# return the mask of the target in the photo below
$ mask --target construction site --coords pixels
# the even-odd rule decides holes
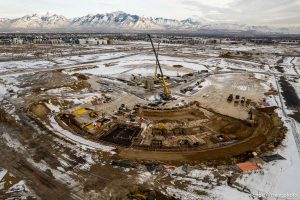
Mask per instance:
[[[165,160],[164,152],[169,156],[171,151],[177,154],[166,158],[171,161],[184,161],[224,159],[242,154],[249,151],[254,151],[260,153],[265,149],[271,148],[273,143],[277,144],[285,137],[282,124],[276,123],[279,119],[273,112],[274,108],[268,105],[264,99],[255,99],[251,96],[238,93],[229,95],[222,100],[229,107],[238,108],[238,116],[221,114],[217,110],[203,106],[198,99],[206,97],[200,91],[205,83],[205,79],[213,75],[206,70],[188,73],[181,76],[179,69],[176,76],[165,76],[159,60],[159,47],[155,48],[150,35],[148,35],[153,49],[155,63],[152,76],[146,76],[139,74],[122,75],[122,77],[99,76],[90,77],[80,74],[76,74],[78,78],[85,79],[91,87],[97,88],[98,94],[85,103],[69,107],[52,116],[58,125],[74,134],[90,140],[119,148],[120,156],[127,159],[156,160]],[[36,106],[47,106],[42,103],[29,108],[35,115]],[[246,79],[255,81],[254,75],[248,73]],[[175,65],[172,67],[180,69],[182,66]],[[107,64],[107,68],[114,66]],[[67,73],[74,73],[73,69]],[[275,91],[272,87],[269,92]]]
[[[283,149],[287,141],[298,137],[299,132],[291,133],[291,128],[285,123],[297,123],[297,113],[292,116],[289,111],[283,115],[285,95],[281,90],[288,86],[276,80],[283,76],[292,85],[298,83],[298,72],[299,56],[287,63],[285,55],[299,52],[299,48],[284,46],[286,52],[281,52],[282,47],[258,46],[250,44],[242,45],[219,44],[198,46],[161,44],[159,38],[146,35],[144,41],[132,41],[121,44],[109,44],[100,47],[93,53],[14,61],[1,62],[1,87],[2,101],[1,116],[3,123],[16,124],[8,129],[16,131],[15,139],[5,136],[6,141],[20,140],[9,146],[19,153],[25,152],[33,157],[14,164],[12,159],[7,163],[15,167],[14,173],[20,178],[36,168],[41,169],[42,173],[31,176],[28,180],[44,180],[42,185],[35,181],[30,182],[28,187],[36,191],[29,196],[42,196],[42,199],[102,199],[145,199],[152,197],[159,199],[203,199],[216,197],[213,191],[220,189],[225,192],[256,199],[257,188],[247,175],[257,173],[263,176],[262,172],[268,165],[270,160],[285,160],[286,154],[278,152]],[[52,190],[62,195],[46,197],[41,193],[47,193]],[[69,193],[60,191],[62,187],[54,186],[60,182]],[[89,46],[77,48],[88,52]],[[50,181],[44,187],[45,180]],[[230,189],[221,189],[224,185]],[[289,115],[289,120],[282,120]],[[11,65],[21,66],[16,68]]]

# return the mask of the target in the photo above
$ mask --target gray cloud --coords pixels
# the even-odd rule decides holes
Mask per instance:
[[[134,14],[156,17],[160,17],[180,19],[185,19],[189,17],[199,18],[204,22],[213,22],[220,23],[224,22],[246,24],[251,25],[300,26],[300,0],[153,0],[149,1],[133,0],[83,0],[23,0],[0,0],[1,5],[0,10],[0,17],[8,17],[10,18],[23,16],[27,14],[38,13],[45,13],[49,11],[69,17],[76,17],[88,14],[105,13],[119,10]]]
[[[219,22],[230,22],[243,23],[257,25],[281,25],[283,24],[300,26],[300,0],[247,0],[249,1],[241,0],[234,0],[229,3],[225,6],[217,6],[219,5],[211,6],[205,5],[202,1],[192,0],[185,0],[180,2],[188,9],[195,12],[199,12],[199,15],[214,21]]]

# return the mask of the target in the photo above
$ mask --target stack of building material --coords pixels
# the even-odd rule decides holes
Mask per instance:
[[[258,170],[259,168],[257,164],[256,163],[247,161],[248,162],[238,163],[237,165],[240,170],[244,172],[252,171],[254,170]]]

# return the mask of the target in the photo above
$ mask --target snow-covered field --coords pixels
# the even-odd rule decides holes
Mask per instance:
[[[112,147],[107,146],[87,140],[79,136],[75,135],[59,126],[53,117],[50,118],[51,125],[54,130],[56,133],[65,137],[73,142],[75,142],[83,148],[88,148],[99,150],[106,152],[115,153],[113,152],[114,148]]]
[[[30,60],[31,61],[14,61],[0,62],[0,72],[4,72],[14,70],[20,69],[24,70],[31,69],[35,69],[48,68],[54,65],[54,63],[49,61],[42,60],[38,60],[34,61]]]
[[[113,75],[123,73],[132,74],[153,75],[153,71],[155,60],[152,55],[132,55],[134,56],[129,56],[125,58],[113,59],[113,65],[109,67],[106,67],[107,62],[98,62],[94,64],[98,67],[94,69],[83,70],[80,72],[87,73],[95,75]],[[159,56],[160,64],[164,66],[172,67],[175,65],[181,65],[185,68],[190,69],[195,71],[208,70],[203,64],[200,64],[198,60],[184,59],[176,57],[164,56]],[[164,69],[164,74],[168,76],[177,76],[178,74],[182,75],[184,73],[178,72],[175,67],[173,70],[168,69]],[[142,67],[146,65],[150,68]]]
[[[116,58],[127,55],[127,53],[123,52],[118,52],[114,53],[110,53],[96,54],[91,54],[76,56],[71,56],[59,58],[55,58],[52,60],[59,64],[67,65],[80,63],[85,62],[99,61],[109,59]]]

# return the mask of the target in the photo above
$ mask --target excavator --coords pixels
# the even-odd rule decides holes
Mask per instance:
[[[154,80],[158,79],[159,77],[162,82],[164,87],[164,94],[163,92],[162,97],[164,100],[168,100],[171,99],[171,92],[169,88],[168,87],[169,84],[167,83],[166,78],[163,74],[163,73],[158,57],[158,53],[155,48],[150,34],[147,35],[151,43],[155,57],[156,57],[156,62],[155,69]],[[160,77],[157,76],[157,67],[159,68],[160,72]]]

